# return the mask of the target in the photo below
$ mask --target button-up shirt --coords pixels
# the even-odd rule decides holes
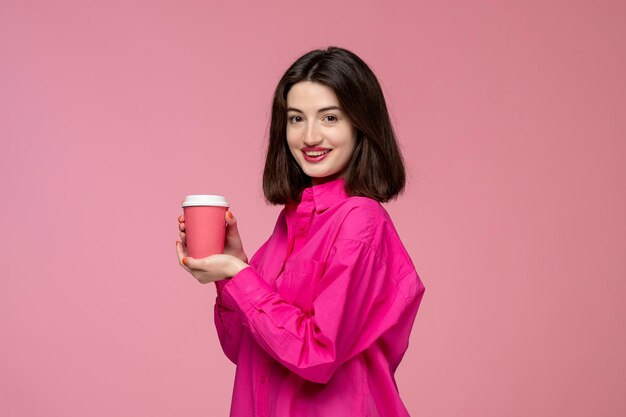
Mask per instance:
[[[249,265],[230,279],[216,282],[217,294],[214,317],[220,343],[226,356],[237,365],[230,417],[381,416],[408,416],[393,375],[408,347],[410,333],[425,289],[387,211],[376,200],[359,196],[348,196],[344,189],[344,178],[339,179],[305,188],[300,202],[286,204],[280,213],[272,235],[251,258]]]

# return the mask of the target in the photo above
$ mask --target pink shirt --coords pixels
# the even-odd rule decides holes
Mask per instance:
[[[394,374],[408,346],[410,333],[425,289],[386,211],[378,201],[364,197],[348,197],[344,190],[344,179],[340,179],[306,188],[299,204],[287,204],[280,213],[272,235],[251,258],[250,265],[230,279],[216,282],[215,323],[222,348],[229,359],[237,364],[230,417],[381,416],[409,416],[400,398]]]

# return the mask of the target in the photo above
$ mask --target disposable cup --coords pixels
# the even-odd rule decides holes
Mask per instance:
[[[182,203],[182,207],[184,212],[185,236],[188,257],[197,258],[203,258],[215,254],[219,254],[223,253],[224,248],[226,225],[225,218],[225,214],[229,207],[229,204],[224,196],[214,195],[187,195]]]

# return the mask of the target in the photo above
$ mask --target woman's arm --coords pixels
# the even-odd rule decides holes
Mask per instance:
[[[214,321],[221,346],[225,354],[232,363],[237,364],[240,343],[241,339],[242,325],[241,319],[236,310],[231,306],[224,305],[221,294],[223,287],[229,280],[215,281],[217,293],[214,309]]]
[[[232,308],[223,304],[220,297],[221,287],[225,284],[225,280],[215,281],[217,292],[217,296],[214,308],[214,320],[217,330],[220,342],[226,355],[233,363],[237,364],[238,349],[241,336],[241,322],[237,315]],[[239,233],[237,221],[229,209],[225,213],[226,229],[223,254],[237,258],[240,262],[245,264],[248,262]],[[186,265],[187,260],[186,241],[186,227],[184,215],[178,217],[181,242],[176,242],[177,254],[182,265],[187,271],[192,272]],[[205,277],[197,272],[191,274],[202,283],[208,283]]]
[[[292,371],[304,378],[319,383],[327,383],[338,367],[346,361],[367,348],[383,334],[402,320],[414,319],[425,289],[413,267],[399,271],[386,264],[376,251],[363,241],[347,240],[336,241],[320,282],[324,284],[324,288],[313,302],[312,313],[306,313],[296,306],[291,304],[269,286],[252,266],[242,270],[224,284],[221,295],[225,304],[236,306],[243,325],[249,328],[256,341],[274,358]],[[406,345],[409,340],[397,340],[398,345]]]
[[[220,343],[225,354],[232,363],[237,364],[242,332],[242,321],[237,308],[236,304],[232,304],[225,303],[222,295],[224,286],[231,280],[229,279],[225,280],[215,281],[216,290],[217,294],[214,307],[214,322]],[[264,257],[266,249],[269,243],[269,238],[253,256],[250,262],[250,266],[256,268],[260,260]]]

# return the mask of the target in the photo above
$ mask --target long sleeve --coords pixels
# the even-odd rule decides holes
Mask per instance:
[[[221,346],[225,354],[232,363],[237,364],[237,360],[238,356],[242,330],[242,323],[238,313],[233,307],[224,304],[221,294],[223,290],[223,286],[227,283],[227,280],[215,282],[217,291],[217,295],[214,307],[214,321]]]
[[[242,319],[238,312],[236,304],[225,302],[223,295],[222,295],[224,287],[231,279],[215,281],[216,290],[217,294],[214,306],[214,321],[220,343],[225,354],[232,363],[237,364],[242,332]],[[269,242],[265,242],[254,255],[249,262],[251,266],[256,267],[257,261],[262,258]]]
[[[327,259],[323,273],[317,281],[317,297],[313,300],[311,309],[306,312],[289,302],[266,283],[253,266],[244,269],[223,285],[221,294],[225,304],[236,306],[244,326],[249,328],[254,338],[265,351],[290,370],[308,380],[319,383],[327,383],[339,367],[352,357],[366,349],[382,335],[407,317],[414,318],[422,296],[424,288],[414,268],[399,268],[385,264],[385,259],[367,243],[356,240],[344,239],[335,242]],[[408,340],[397,340],[400,345],[408,344]]]

